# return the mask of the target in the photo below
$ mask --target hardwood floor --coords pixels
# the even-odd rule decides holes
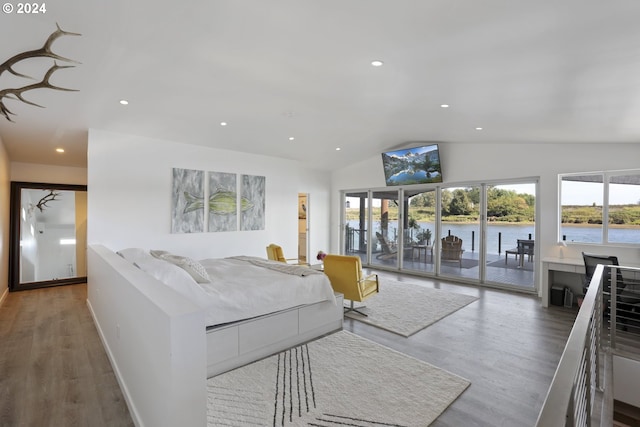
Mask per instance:
[[[412,336],[407,338],[349,319],[345,320],[344,329],[425,361],[470,380],[472,384],[436,421],[432,426],[530,426],[534,425],[577,312],[562,307],[542,308],[537,298],[520,294],[443,282],[419,277],[379,272],[383,287],[385,278],[420,284],[429,287],[478,296],[479,300]],[[86,284],[11,293],[0,309],[0,426],[133,426],[132,421],[86,305]]]
[[[412,356],[470,380],[471,386],[431,425],[436,427],[505,426],[513,427],[534,425],[578,311],[562,307],[542,308],[538,299],[534,296],[450,283],[417,277],[379,272],[382,287],[386,278],[409,282],[453,292],[479,296],[478,300],[412,336],[407,338],[347,318],[344,323],[344,328],[357,334]]]
[[[126,404],[86,305],[86,285],[82,284],[10,293],[0,309],[0,427],[30,426],[133,426]]]

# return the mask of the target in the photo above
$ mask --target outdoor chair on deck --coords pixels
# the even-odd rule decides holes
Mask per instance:
[[[354,301],[361,302],[379,292],[379,283],[377,274],[372,274],[368,276],[364,276],[362,270],[360,257],[356,256],[338,255],[334,255],[328,254],[324,259],[324,272],[328,277],[335,292],[343,293],[345,300],[350,300],[350,306],[345,308],[345,312],[353,311],[364,316],[368,316],[354,307]],[[360,309],[365,307],[357,307]]]
[[[395,258],[397,255],[397,250],[392,250],[386,238],[380,233],[376,231],[376,236],[381,245],[382,253],[376,256],[377,259],[386,259]]]
[[[457,261],[462,268],[462,255],[464,251],[462,248],[463,241],[458,237],[454,235],[450,235],[441,239],[442,246],[441,251],[441,261]]]
[[[534,240],[517,239],[517,246],[518,256],[520,257],[519,266],[524,268],[524,260],[525,254],[527,257],[527,261],[532,263],[534,254]]]
[[[516,262],[518,262],[519,267],[524,267],[524,256],[527,255],[527,261],[532,263],[534,254],[534,240],[521,239],[517,239],[517,244],[516,248],[505,250],[505,266],[508,262],[508,255],[512,254],[515,256]]]

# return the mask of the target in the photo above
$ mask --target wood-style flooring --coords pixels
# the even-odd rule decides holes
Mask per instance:
[[[455,312],[425,329],[407,338],[349,319],[344,321],[344,329],[425,361],[469,380],[471,385],[431,426],[440,427],[503,426],[507,427],[534,426],[576,316],[577,310],[560,307],[542,308],[539,299],[534,296],[481,287],[448,283],[443,281],[378,271],[383,287],[385,278],[409,282],[453,292],[477,296],[478,300]]]
[[[415,283],[429,287],[478,296],[478,300],[414,335],[407,338],[349,319],[344,320],[345,329],[471,380],[471,385],[432,425],[437,427],[448,426],[530,426],[534,425],[576,315],[576,311],[562,307],[542,308],[538,299],[531,296],[380,271],[382,287],[385,278]],[[86,306],[86,284],[11,293],[0,309],[0,426],[129,426],[133,425],[123,398]]]
[[[40,427],[103,426],[116,427],[133,425],[128,409],[86,304],[86,285],[81,284],[10,293],[0,308],[0,427]]]

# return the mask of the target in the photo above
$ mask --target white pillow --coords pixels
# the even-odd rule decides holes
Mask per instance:
[[[136,266],[145,272],[186,297],[193,302],[202,307],[206,306],[209,299],[208,295],[185,270],[169,262],[151,257],[148,259],[135,263]]]
[[[159,259],[172,263],[185,270],[198,283],[211,283],[210,278],[204,266],[198,262],[190,258],[167,253],[159,256]]]
[[[150,250],[150,253],[153,257],[160,258],[164,255],[169,254],[171,254],[167,251],[161,250]]]
[[[115,252],[126,260],[132,263],[136,263],[141,261],[145,261],[150,259],[154,259],[148,251],[144,249],[140,248],[127,248]]]

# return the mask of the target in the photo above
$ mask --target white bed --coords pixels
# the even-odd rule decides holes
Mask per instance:
[[[162,330],[146,331],[134,320],[142,316],[153,317],[156,313],[144,314],[143,306],[150,302],[150,309],[158,309],[171,325],[187,315],[166,314],[170,309],[154,306],[162,305],[156,300],[180,294],[189,308],[186,313],[199,316],[198,327],[204,336],[206,331],[206,377],[208,378],[342,328],[342,296],[335,294],[326,275],[311,268],[294,266],[252,257],[237,257],[196,261],[166,253],[154,256],[147,250],[136,248],[125,249],[114,252],[100,246],[90,247],[89,282],[89,305],[108,352],[110,344],[105,332],[115,327],[115,341],[120,341],[122,332],[142,329],[132,340],[152,339],[152,334],[164,334]],[[125,303],[133,298],[139,298],[138,303]],[[105,303],[106,294],[111,302]]]
[[[217,326],[255,318],[302,306],[325,302],[336,305],[336,299],[328,277],[320,271],[305,266],[291,265],[255,257],[239,256],[220,259],[211,259],[195,260],[165,251],[154,250],[150,251],[139,248],[128,248],[115,252],[123,258],[206,310],[206,327],[210,329]]]
[[[333,292],[325,275],[315,272],[302,277],[260,268],[243,259],[203,260],[201,264],[209,276],[211,287],[196,286],[181,268],[171,268],[144,255],[143,260],[120,256],[102,245],[90,245],[88,249],[88,305],[136,425],[206,425],[206,378],[213,376],[343,328],[342,296]]]

